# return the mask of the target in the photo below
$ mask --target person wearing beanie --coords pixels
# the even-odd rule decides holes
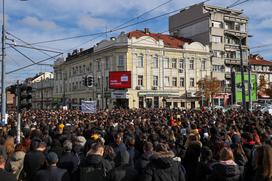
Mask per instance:
[[[69,172],[71,180],[75,180],[76,178],[75,174],[78,169],[80,162],[80,160],[78,156],[72,151],[73,147],[73,145],[71,141],[69,140],[65,140],[63,144],[64,151],[60,157],[60,159],[58,165],[60,168],[65,169]]]
[[[57,154],[53,152],[48,153],[48,154],[46,158],[49,165],[47,169],[39,170],[35,176],[35,181],[70,181],[70,178],[68,173],[66,170],[58,168],[57,166],[58,160],[59,162]]]

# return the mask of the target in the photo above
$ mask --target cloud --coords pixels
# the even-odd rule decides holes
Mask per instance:
[[[24,18],[19,22],[27,26],[31,26],[30,27],[39,29],[44,30],[53,30],[57,28],[58,27],[54,22],[46,20],[39,20],[39,19],[35,17],[28,16]]]
[[[101,19],[97,18],[95,18],[85,15],[87,16],[83,16],[79,17],[78,26],[82,27],[88,30],[92,30],[94,29],[101,28],[106,25],[105,21]]]

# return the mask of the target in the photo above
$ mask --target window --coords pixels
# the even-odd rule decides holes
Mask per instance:
[[[119,55],[118,58],[118,66],[122,67],[123,65],[124,67],[124,55]]]
[[[172,60],[172,68],[176,69],[177,67],[177,60],[178,59],[174,58]]]
[[[106,69],[109,70],[110,68],[110,59],[107,55],[105,58]]]
[[[185,83],[185,81],[184,77],[180,77],[180,87],[184,87]]]
[[[221,58],[222,58],[222,51],[218,50],[214,50],[213,53],[214,57]]]
[[[225,70],[223,65],[213,65],[213,71],[216,72],[224,72]]]
[[[170,86],[170,80],[169,76],[165,76],[164,78],[164,82],[165,86]]]
[[[153,76],[153,86],[158,86],[158,76]]]
[[[194,78],[190,78],[190,87],[194,87]]]
[[[153,57],[153,68],[158,68],[159,61],[158,60],[158,56],[154,56],[156,57]]]
[[[177,77],[172,77],[172,85],[173,87],[177,87]]]
[[[223,27],[221,22],[216,21],[212,21],[212,27],[218,28],[222,28]]]
[[[212,36],[212,42],[215,43],[222,43],[222,36]]]
[[[246,32],[246,24],[240,24],[240,31],[242,32]]]
[[[143,75],[138,75],[138,86],[143,86]]]
[[[201,70],[205,70],[206,68],[206,61],[203,60],[201,63]]]
[[[106,77],[106,81],[105,86],[106,88],[104,89],[108,90],[109,86],[109,77]]]
[[[84,65],[83,65],[83,72],[84,74],[86,70],[86,66]]]
[[[91,62],[89,65],[89,72],[92,72],[93,67]]]
[[[192,70],[194,69],[194,60],[190,60],[189,63],[189,69]]]
[[[143,58],[143,54],[141,54],[138,56],[137,63],[137,67],[143,67],[143,63],[144,65],[143,60],[144,62]]]
[[[170,65],[169,58],[165,58],[164,61],[164,68],[170,68]]]
[[[101,69],[101,63],[99,58],[97,61],[97,70],[100,71]]]
[[[180,69],[184,69],[184,61],[185,60],[181,59],[179,61],[179,67]]]
[[[101,85],[101,78],[99,76],[97,79],[97,84],[96,84],[98,89],[100,89]]]

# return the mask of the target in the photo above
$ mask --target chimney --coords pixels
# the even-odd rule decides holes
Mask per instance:
[[[150,33],[149,28],[144,28],[144,32],[145,34],[149,34]]]
[[[84,49],[82,48],[80,48],[80,52],[83,52]]]

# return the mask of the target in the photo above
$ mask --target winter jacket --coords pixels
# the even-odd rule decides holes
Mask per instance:
[[[150,153],[145,153],[141,155],[139,159],[136,160],[135,165],[135,169],[140,173],[138,174],[142,174],[144,170],[145,170],[147,166],[150,162],[150,157],[151,157],[153,153],[152,152]]]
[[[139,180],[148,181],[185,181],[185,177],[184,172],[180,165],[180,163],[174,160],[174,156],[175,156],[173,152],[157,152],[159,153],[154,153],[154,154],[150,159],[150,163],[147,167],[143,174],[141,179]]]
[[[45,156],[42,152],[38,151],[31,151],[25,155],[24,164],[24,170],[26,174],[27,181],[35,181],[34,178],[35,175],[37,171],[45,167],[46,165],[46,160]]]
[[[3,169],[0,169],[0,180],[3,181],[16,181],[16,178],[14,174],[13,176],[13,174],[8,172]]]
[[[15,152],[11,159],[10,164],[11,169],[13,174],[15,174],[15,175],[18,181],[18,179],[20,174],[23,168],[24,160],[25,156],[25,152],[21,151],[17,151],[19,152]]]
[[[40,170],[36,173],[35,177],[35,181],[70,181],[70,178],[68,172],[66,170],[58,168],[55,166],[50,166],[50,167],[44,170]]]
[[[240,172],[239,167],[234,161],[230,160],[231,161],[222,161],[213,165],[213,169],[211,175],[211,176],[209,179],[209,181],[239,181],[240,179]]]
[[[80,167],[80,180],[87,180],[85,179],[98,181],[101,180],[105,180],[106,176],[107,178],[108,173],[112,168],[110,163],[100,155],[88,155],[83,162]]]
[[[137,181],[138,172],[130,165],[129,164],[126,164],[122,165],[118,167],[117,167],[110,171],[108,178],[109,178],[109,181]]]
[[[77,156],[78,155],[72,152],[63,152],[63,153],[59,159],[58,166],[60,168],[67,170],[70,176],[71,180],[76,180],[76,172],[78,169],[80,162],[80,158]]]

